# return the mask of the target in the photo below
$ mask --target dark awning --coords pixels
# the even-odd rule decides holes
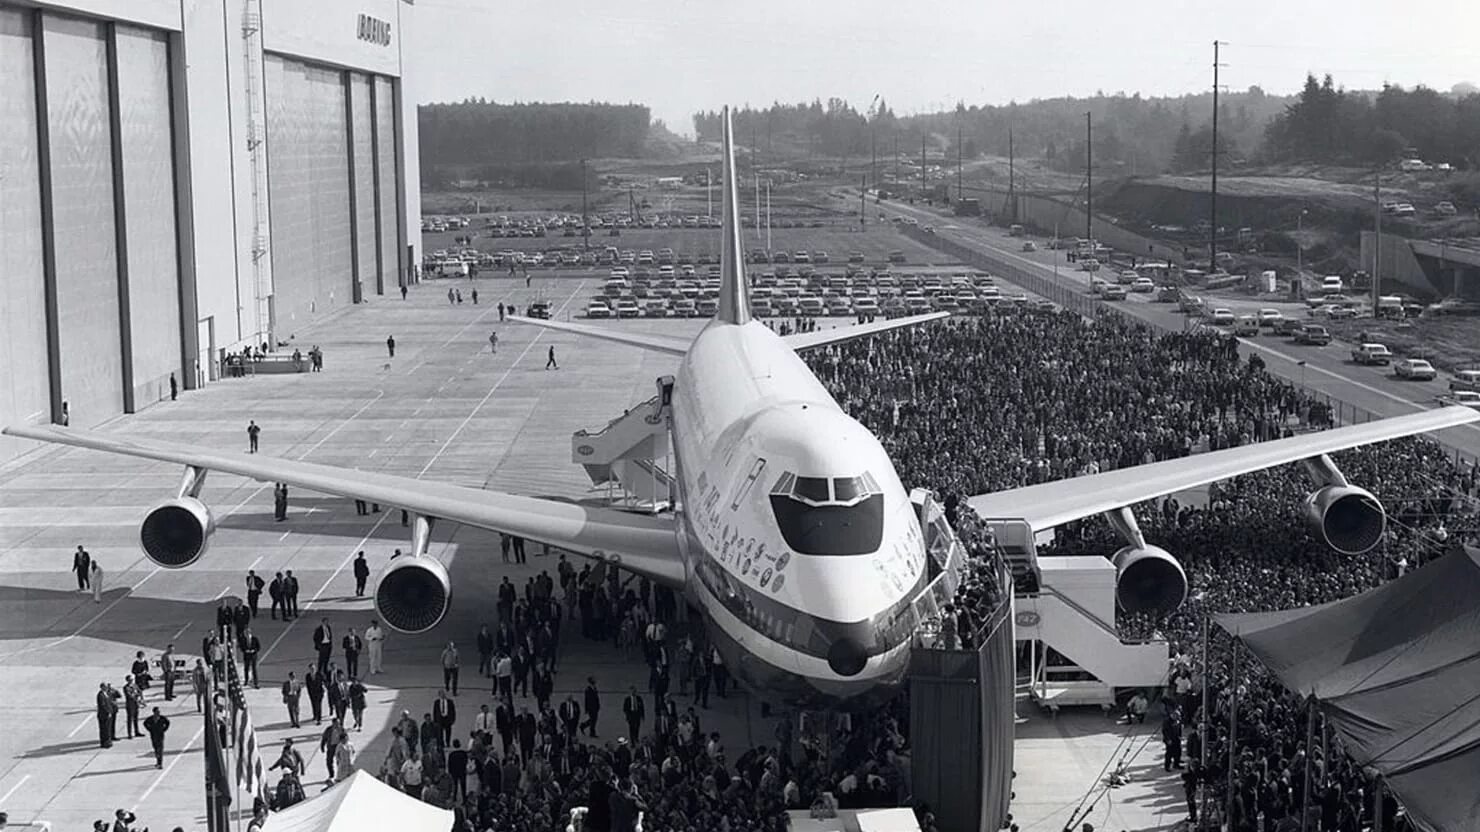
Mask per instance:
[[[1480,644],[1480,549],[1456,547],[1455,551],[1426,566],[1378,588],[1338,602],[1293,610],[1216,616],[1217,625],[1238,637],[1287,688],[1315,699],[1355,760],[1380,772],[1418,827],[1428,830],[1480,830]]]

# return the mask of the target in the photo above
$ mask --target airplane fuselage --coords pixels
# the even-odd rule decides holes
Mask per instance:
[[[704,611],[711,637],[732,676],[770,698],[812,705],[838,705],[890,690],[902,680],[908,661],[912,628],[896,626],[928,578],[926,547],[916,510],[877,437],[843,411],[792,348],[758,320],[741,325],[712,322],[697,337],[676,374],[672,402],[672,436],[680,495],[680,541],[687,562],[689,599]]]

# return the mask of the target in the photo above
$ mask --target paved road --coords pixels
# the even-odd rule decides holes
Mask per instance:
[[[1410,382],[1394,380],[1388,368],[1358,366],[1349,361],[1350,344],[1334,342],[1326,347],[1297,346],[1292,342],[1267,335],[1239,340],[1241,353],[1261,355],[1270,371],[1331,399],[1341,421],[1349,422],[1404,414],[1437,406],[1436,397],[1447,390],[1447,380],[1442,376],[1434,382]],[[1050,250],[1021,252],[1022,238],[1011,238],[1005,230],[987,226],[978,219],[952,217],[924,207],[891,203],[882,207],[886,214],[912,217],[933,226],[938,236],[966,246],[1007,265],[1036,272],[1067,291],[1088,293],[1089,275],[1055,259],[1063,253]],[[1172,304],[1154,303],[1148,295],[1131,295],[1126,301],[1113,304],[1129,315],[1167,331],[1182,330],[1187,319]],[[1442,443],[1471,461],[1480,459],[1480,426],[1472,424],[1446,430],[1437,436]],[[1228,306],[1240,314],[1273,304],[1250,300],[1220,300],[1218,306]]]

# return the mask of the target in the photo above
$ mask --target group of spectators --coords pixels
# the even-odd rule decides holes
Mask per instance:
[[[705,719],[710,695],[727,696],[729,671],[676,594],[603,566],[577,568],[563,557],[519,588],[507,581],[499,588],[490,624],[473,638],[491,698],[458,721],[442,706],[418,720],[407,712],[393,728],[391,748],[376,770],[385,781],[456,814],[456,830],[634,829],[639,812],[645,828],[699,832],[785,829],[787,809],[827,810],[911,804],[907,693],[865,715],[832,715],[817,725],[779,717],[765,743],[733,754]],[[1229,340],[1201,332],[1160,335],[1127,323],[1057,314],[1031,317],[983,317],[895,331],[810,352],[806,358],[843,407],[879,435],[905,484],[934,488],[974,561],[941,624],[943,640],[965,647],[1002,594],[990,569],[979,568],[991,535],[961,503],[969,495],[1234,446],[1330,425],[1330,408],[1240,358]],[[1183,561],[1197,594],[1167,617],[1123,617],[1123,635],[1168,637],[1175,657],[1166,690],[1149,691],[1151,717],[1177,738],[1176,759],[1191,796],[1203,788],[1212,814],[1228,803],[1229,712],[1239,707],[1232,829],[1283,828],[1304,803],[1304,760],[1315,755],[1312,800],[1323,830],[1353,829],[1372,816],[1374,782],[1331,741],[1306,748],[1306,707],[1245,658],[1235,694],[1229,644],[1215,632],[1205,657],[1201,633],[1214,612],[1275,609],[1344,598],[1424,563],[1451,537],[1474,532],[1478,476],[1423,440],[1406,440],[1340,453],[1337,465],[1384,501],[1392,520],[1384,545],[1361,557],[1336,556],[1308,536],[1295,509],[1310,486],[1296,465],[1242,477],[1213,487],[1207,507],[1162,500],[1137,512],[1145,534]],[[648,665],[647,686],[623,693],[588,679],[582,695],[554,696],[550,681],[560,664],[561,641],[577,634]],[[1052,551],[1106,554],[1123,544],[1098,517],[1060,528]],[[1201,712],[1203,679],[1209,684],[1210,713]],[[1402,820],[1389,799],[1387,829]],[[916,807],[925,829],[934,827],[927,809]]]
[[[1166,459],[1334,426],[1330,406],[1263,371],[1262,361],[1241,361],[1234,341],[1209,333],[1156,334],[1140,325],[1059,314],[1033,317],[987,317],[883,334],[811,353],[812,366],[844,408],[880,436],[904,482],[934,486],[951,509],[969,495]],[[1285,466],[1214,485],[1205,508],[1166,499],[1141,508],[1137,516],[1147,537],[1180,558],[1194,587],[1193,599],[1169,617],[1123,616],[1118,623],[1125,638],[1167,637],[1176,656],[1165,691],[1150,692],[1166,743],[1168,770],[1179,766],[1193,817],[1200,790],[1215,821],[1232,805],[1232,830],[1298,828],[1298,812],[1307,804],[1318,829],[1353,830],[1372,820],[1379,783],[1346,756],[1317,719],[1316,747],[1307,749],[1307,706],[1242,653],[1235,692],[1231,642],[1213,627],[1205,658],[1201,638],[1211,614],[1288,608],[1335,600],[1359,593],[1441,554],[1447,543],[1480,530],[1477,471],[1419,438],[1373,445],[1336,455],[1336,463],[1350,479],[1372,490],[1390,512],[1389,532],[1381,546],[1357,558],[1337,555],[1306,533],[1297,505],[1313,487],[1299,466]],[[1125,544],[1101,517],[1058,528],[1055,543],[1041,553],[1110,553]],[[1388,829],[1404,828],[1395,802],[1386,794],[1380,803]],[[1228,800],[1229,744],[1235,747],[1234,799]],[[1306,756],[1312,756],[1311,796],[1304,798]],[[1211,714],[1201,713],[1201,689],[1206,674]],[[1240,726],[1236,738],[1229,734],[1236,699]],[[963,512],[957,530],[970,524]]]

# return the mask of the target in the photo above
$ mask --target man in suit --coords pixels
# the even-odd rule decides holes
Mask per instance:
[[[516,718],[516,712],[511,700],[505,699],[500,702],[495,711],[495,727],[502,741],[503,755],[507,758],[510,754],[512,749]]]
[[[297,618],[300,613],[298,601],[300,586],[298,579],[294,576],[292,570],[287,570],[285,574],[285,618]]]
[[[332,628],[326,616],[312,633],[312,640],[317,656],[318,673],[323,674],[327,673],[328,667],[332,654],[332,649],[334,645]]]
[[[142,734],[139,720],[141,707],[143,702],[143,693],[135,683],[134,676],[125,676],[125,684],[123,689],[126,720],[127,737],[131,739]]]
[[[112,721],[116,714],[117,707],[107,683],[103,681],[100,685],[96,698],[96,718],[98,723],[100,748],[110,748],[113,742]]]
[[[587,715],[586,723],[581,727],[586,729],[592,738],[597,737],[597,724],[601,706],[599,694],[594,677],[588,677],[588,683],[584,692],[584,704]]]
[[[265,583],[261,577],[256,574],[254,570],[249,570],[246,579],[247,601],[251,618],[257,618],[260,599]]]
[[[321,724],[323,712],[323,704],[325,693],[325,680],[312,663],[305,674],[304,685],[308,693],[315,725]]]
[[[457,716],[455,703],[449,698],[445,690],[440,692],[438,699],[434,701],[433,710],[433,720],[441,733],[444,746],[451,743],[453,729]]]
[[[154,707],[152,714],[144,722],[144,728],[148,732],[155,757],[157,769],[162,769],[165,736],[170,724],[170,720],[161,714],[159,707]]]
[[[160,662],[165,701],[173,700],[176,668],[175,666],[174,647],[170,642],[161,655]]]
[[[80,544],[74,554],[74,563],[72,569],[75,573],[79,591],[85,592],[90,588],[89,577],[91,566],[91,556]]]
[[[260,676],[258,670],[258,656],[261,650],[261,641],[249,627],[243,630],[240,644],[243,660],[243,685],[250,680],[254,688],[260,688]]]
[[[356,584],[355,597],[363,597],[366,585],[370,572],[363,549],[356,556],[353,566],[353,572]]]
[[[645,706],[634,685],[624,700],[622,707],[629,730],[628,736],[630,741],[637,742],[641,737],[640,729],[645,716]]]
[[[303,689],[303,683],[297,679],[294,673],[290,671],[282,686],[282,697],[288,713],[290,723],[293,728],[300,728],[299,714]]]
[[[520,754],[523,764],[528,765],[532,755],[536,741],[538,724],[535,717],[526,706],[518,718],[517,725],[517,732],[519,740]]]
[[[284,621],[289,617],[285,603],[285,584],[282,572],[277,572],[268,586],[268,591],[271,601],[270,614],[273,620],[277,620],[277,612],[282,609]]]
[[[558,709],[558,715],[568,739],[572,740],[576,737],[581,718],[581,709],[579,704],[569,693],[566,698],[560,705]]]
[[[354,629],[350,628],[342,643],[346,665],[345,672],[352,678],[358,678],[358,658],[364,647],[364,643],[360,636],[356,634]]]

